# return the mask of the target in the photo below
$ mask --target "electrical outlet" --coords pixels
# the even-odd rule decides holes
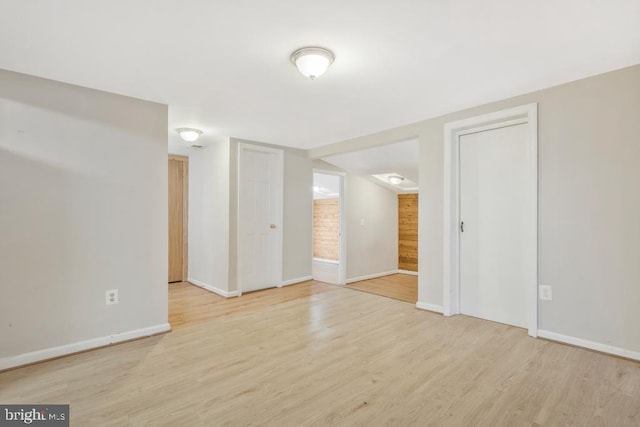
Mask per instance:
[[[105,305],[111,305],[118,304],[119,300],[118,291],[118,289],[110,289],[112,290],[107,290],[105,293]]]
[[[539,285],[539,298],[540,300],[551,301],[552,299],[552,287],[548,285]]]

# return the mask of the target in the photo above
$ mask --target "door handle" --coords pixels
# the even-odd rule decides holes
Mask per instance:
[[[461,222],[460,226],[460,230],[463,234],[464,230],[464,222]]]
[[[274,224],[270,224],[270,228],[273,229],[277,228],[276,227],[276,225]]]

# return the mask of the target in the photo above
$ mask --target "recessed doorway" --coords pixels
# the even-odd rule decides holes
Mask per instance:
[[[348,256],[346,275],[347,287],[409,302],[415,304],[417,300],[418,264],[418,220],[419,144],[417,137],[358,151],[328,156],[318,160],[317,166],[342,172],[346,179],[344,202],[346,208],[345,221],[348,228],[344,231]]]
[[[344,236],[345,220],[344,197],[344,175],[337,173],[314,171],[313,178],[313,245],[312,276],[314,280],[332,284],[345,285],[346,257]]]
[[[188,256],[188,156],[169,155],[168,164],[168,246],[169,250],[168,259],[168,282],[170,283],[187,281]]]

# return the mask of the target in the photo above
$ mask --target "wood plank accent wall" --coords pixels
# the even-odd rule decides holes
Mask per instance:
[[[398,246],[398,269],[418,272],[418,194],[398,194]]]
[[[332,199],[318,199],[313,201],[313,257],[337,261],[339,257],[339,198]]]

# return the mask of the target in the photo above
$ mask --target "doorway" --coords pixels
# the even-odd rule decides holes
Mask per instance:
[[[238,263],[237,267],[238,289],[240,293],[253,291],[281,285],[283,268],[283,182],[284,155],[283,150],[243,143],[238,146],[239,167],[238,172]]]
[[[530,335],[535,336],[537,332],[537,106],[534,104],[448,124],[445,128],[445,245],[444,315],[465,314],[528,329]]]
[[[313,178],[313,245],[312,276],[314,280],[332,284],[344,285],[346,281],[346,256],[344,232],[345,223],[344,180],[344,175],[337,173],[314,171]]]
[[[460,244],[460,313],[525,328],[527,324],[526,307],[526,296],[525,241],[521,232],[526,224],[526,180],[526,140],[528,123],[514,125],[460,136],[460,219],[461,223]]]
[[[187,281],[188,254],[188,156],[169,155],[168,164],[168,245],[169,249],[168,262],[168,282],[170,283]]]
[[[343,232],[348,250],[348,264],[346,274],[346,287],[415,303],[417,299],[418,277],[418,238],[419,142],[417,136],[407,139],[361,150],[328,156],[318,160],[316,164],[319,169],[344,171],[347,186],[345,201],[347,208],[345,219],[349,229]]]

